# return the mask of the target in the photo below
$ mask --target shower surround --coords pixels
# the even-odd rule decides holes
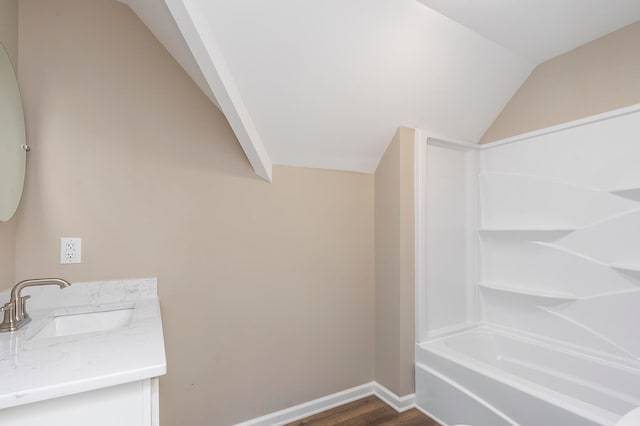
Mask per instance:
[[[419,150],[419,241],[418,298],[417,393],[417,405],[446,424],[467,422],[478,426],[553,424],[574,425],[614,425],[629,411],[640,404],[640,343],[637,326],[640,321],[640,108],[636,106],[481,146],[423,138]],[[455,397],[455,404],[438,396],[446,394]]]

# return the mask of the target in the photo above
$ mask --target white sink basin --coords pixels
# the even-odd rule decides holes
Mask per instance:
[[[33,339],[37,339],[66,336],[112,330],[124,327],[130,323],[133,314],[134,306],[129,306],[102,310],[77,313],[68,313],[56,315],[49,319],[43,329],[33,336]]]

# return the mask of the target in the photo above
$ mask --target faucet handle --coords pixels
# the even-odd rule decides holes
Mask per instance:
[[[4,314],[2,323],[0,323],[0,332],[6,332],[15,330],[15,317],[14,319],[15,306],[13,302],[8,302],[3,305],[0,309]]]
[[[28,318],[29,316],[26,310],[26,300],[32,297],[31,296],[31,295],[20,296],[21,309],[21,313],[22,317],[21,319]]]

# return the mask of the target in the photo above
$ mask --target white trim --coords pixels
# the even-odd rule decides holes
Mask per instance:
[[[327,410],[374,394],[374,382],[370,382],[350,389],[323,397],[282,410],[260,417],[237,424],[236,426],[279,426],[302,419]]]
[[[480,211],[479,188],[480,152],[476,151],[467,153],[465,172],[466,174],[466,225],[466,268],[467,272],[466,281],[466,300],[467,306],[466,317],[467,321],[477,322],[480,317],[480,308],[478,292],[476,284],[479,278],[480,268],[478,261],[479,247],[479,236],[477,231],[479,227],[479,220],[478,215]]]
[[[476,150],[480,151],[516,142],[527,140],[532,138],[594,123],[622,116],[640,112],[640,103],[630,106],[586,117],[544,128],[483,144],[477,144],[445,138],[433,136],[426,137],[427,144],[437,146],[463,151],[469,151]]]
[[[153,412],[154,404],[152,390],[151,379],[145,379],[141,381],[142,405],[142,425],[155,426],[153,422]]]
[[[151,426],[160,426],[159,396],[159,377],[150,378],[151,388]]]
[[[401,413],[415,407],[415,393],[407,395],[400,397],[382,385],[376,382],[373,382],[374,391],[373,392],[375,396],[376,396],[399,413]]]
[[[415,407],[415,394],[412,394],[400,397],[376,382],[374,381],[358,386],[285,409],[240,423],[234,426],[281,426],[313,415],[354,401],[372,395],[374,395],[398,412],[403,412]]]
[[[440,147],[452,149],[465,152],[470,151],[482,150],[485,145],[482,145],[465,142],[457,141],[451,141],[438,138],[430,137],[426,137],[427,144]]]
[[[522,141],[536,137],[569,129],[582,126],[593,123],[606,120],[617,117],[632,114],[640,111],[640,104],[634,104],[634,105],[583,118],[571,121],[545,128],[536,130],[522,134],[488,143],[480,145],[478,145],[482,150],[516,142]]]
[[[238,140],[256,174],[268,181],[272,182],[272,163],[258,131],[243,100],[234,78],[219,47],[215,37],[206,21],[206,16],[198,7],[198,3],[194,1],[176,0],[164,0],[185,40],[205,79]]]

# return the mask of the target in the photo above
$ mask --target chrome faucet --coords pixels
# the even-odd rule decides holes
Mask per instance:
[[[4,314],[3,320],[0,324],[0,332],[7,332],[16,331],[31,321],[30,317],[26,311],[26,302],[31,296],[22,296],[21,291],[25,288],[30,286],[51,285],[57,285],[62,289],[71,285],[68,281],[57,278],[46,278],[44,279],[35,279],[25,280],[18,283],[12,288],[9,302],[3,305],[0,309]]]

